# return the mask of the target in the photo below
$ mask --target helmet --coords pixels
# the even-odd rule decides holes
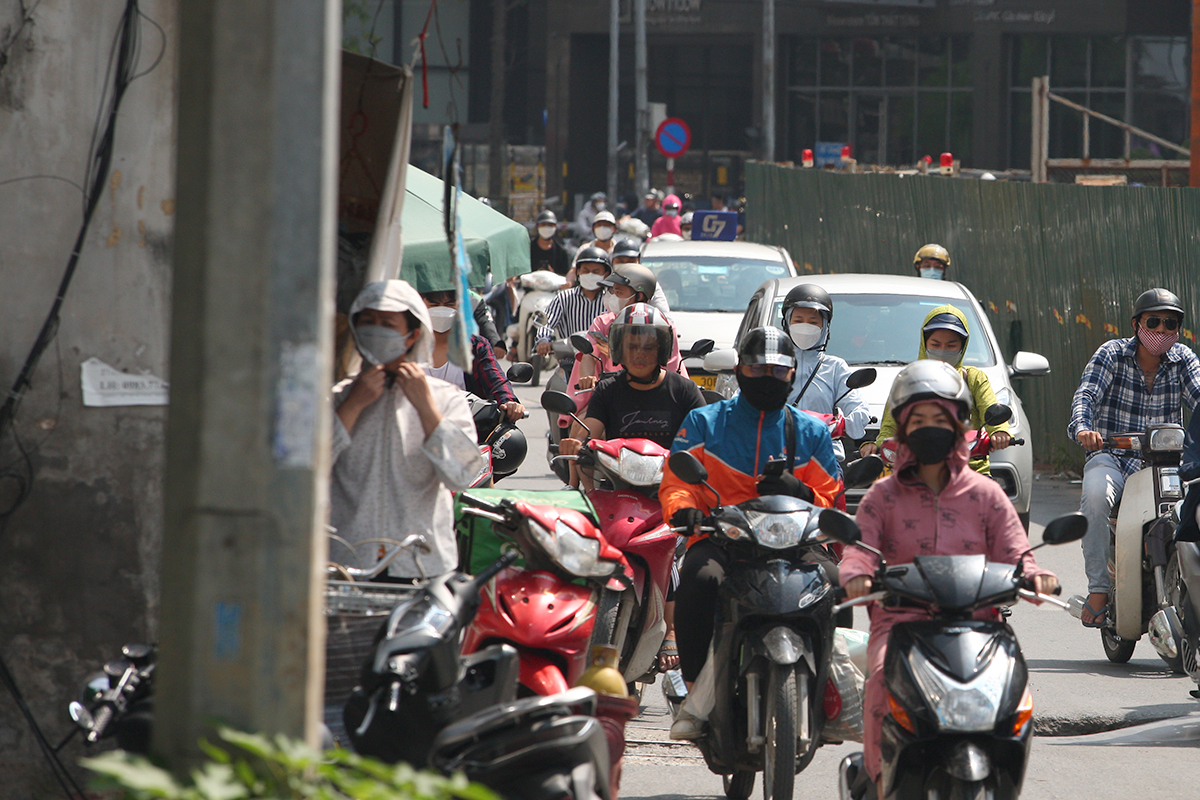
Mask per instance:
[[[930,243],[924,246],[919,249],[914,256],[913,261],[914,269],[918,268],[921,261],[928,258],[934,259],[942,261],[946,268],[949,268],[951,261],[948,251],[942,245]]]
[[[653,295],[657,286],[657,282],[654,273],[648,268],[639,264],[629,263],[615,266],[610,274],[601,284],[606,286],[625,285],[637,292],[641,292],[645,296],[647,303]]]
[[[492,447],[492,466],[493,474],[496,479],[510,475],[516,472],[523,462],[528,452],[528,445],[525,436],[515,425],[505,422],[494,430],[486,443]]]
[[[693,212],[690,211],[683,214],[680,221],[682,226],[688,226],[692,225],[693,221]]]
[[[1173,311],[1183,315],[1184,311],[1178,297],[1170,291],[1160,288],[1153,288],[1142,293],[1134,303],[1133,312],[1133,319],[1144,313],[1156,311]]]
[[[888,397],[888,406],[894,418],[899,419],[900,412],[907,406],[923,400],[942,400],[949,401],[958,407],[960,420],[965,421],[971,417],[972,395],[969,387],[958,370],[946,363],[933,360],[919,360],[909,364],[900,371],[894,381]]]
[[[936,330],[948,330],[964,338],[964,346],[969,337],[968,329],[962,320],[956,315],[949,312],[937,314],[922,327],[922,337],[927,338],[929,334]]]
[[[664,200],[664,209],[673,209],[677,210],[680,208],[681,204],[678,198]]]
[[[614,260],[619,257],[626,257],[640,258],[640,243],[635,239],[626,237],[619,240],[615,245],[611,256]]]
[[[796,363],[794,346],[787,334],[777,327],[759,327],[748,331],[738,344],[737,349],[739,364],[754,365],[759,364],[780,365],[794,368]]]
[[[827,322],[831,322],[833,314],[833,302],[829,294],[822,288],[814,284],[802,284],[792,288],[787,294],[782,306],[782,324],[785,329],[790,323],[792,309],[797,307],[817,309]]]
[[[670,323],[662,312],[647,303],[635,303],[623,309],[610,328],[610,358],[615,365],[619,365],[625,337],[653,330],[658,337],[658,364],[665,367],[671,356],[675,339],[675,333]]]
[[[607,223],[616,226],[616,220],[613,214],[606,210],[597,213],[592,223],[593,227],[598,224],[603,223]]]
[[[553,211],[545,208],[538,216],[536,220],[536,225],[547,224],[553,224],[557,225],[558,221],[556,216]]]
[[[607,197],[606,193],[602,191],[597,191],[590,197],[590,201],[606,201]]]
[[[588,263],[602,263],[611,273],[611,259],[607,251],[599,247],[593,245],[580,248],[575,260],[575,264]]]

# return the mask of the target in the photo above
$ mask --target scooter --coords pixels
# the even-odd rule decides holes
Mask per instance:
[[[792,798],[796,774],[806,768],[823,742],[822,731],[826,718],[824,699],[829,677],[834,635],[834,606],[837,589],[825,566],[812,558],[824,545],[817,526],[819,507],[789,496],[763,496],[732,506],[720,506],[720,496],[707,482],[707,470],[691,453],[675,452],[668,458],[671,469],[682,481],[707,488],[717,499],[717,505],[701,527],[714,543],[728,550],[732,560],[721,586],[709,660],[716,702],[708,716],[708,734],[696,741],[711,772],[723,775],[726,797],[744,800],[751,794],[757,772],[764,772],[764,799]],[[846,477],[848,481],[869,482],[882,466],[878,460],[870,457]],[[782,472],[783,460],[768,462],[767,471]]]
[[[540,372],[553,366],[550,358],[539,356],[536,351],[536,339],[538,328],[547,322],[546,312],[551,300],[566,284],[566,278],[548,270],[540,270],[522,275],[519,279],[519,286],[522,292],[515,326],[509,326],[508,335],[515,343],[518,360],[532,364],[533,373],[529,382],[536,387],[540,381]]]
[[[1166,574],[1167,596],[1171,605],[1156,612],[1149,623],[1149,638],[1159,655],[1170,664],[1177,659],[1180,667],[1199,687],[1191,692],[1193,698],[1200,699],[1200,542],[1180,541],[1177,534],[1174,541],[1174,551],[1168,563]],[[1172,518],[1177,530],[1181,521],[1180,514],[1187,501],[1182,500],[1173,505]],[[1200,492],[1200,478],[1184,483],[1184,490]]]
[[[1150,426],[1145,432],[1124,433],[1105,437],[1104,448],[1139,456],[1143,462],[1142,469],[1127,478],[1119,505],[1109,521],[1111,544],[1109,571],[1112,584],[1106,623],[1100,630],[1102,644],[1106,657],[1113,663],[1128,663],[1140,637],[1149,630],[1150,621],[1158,611],[1174,606],[1168,594],[1167,571],[1174,553],[1174,533],[1177,522],[1172,520],[1173,507],[1184,495],[1178,471],[1185,433],[1181,426],[1171,423]],[[1181,657],[1163,658],[1173,671],[1183,673]],[[1072,597],[1073,613],[1078,616],[1086,597]]]
[[[605,540],[624,554],[632,568],[632,586],[620,591],[605,589],[600,598],[592,644],[612,644],[618,649],[620,670],[628,683],[650,676],[667,630],[664,611],[677,537],[672,528],[664,522],[657,492],[669,451],[655,443],[644,439],[587,440],[578,456],[558,456],[561,460],[574,459],[580,467],[593,468],[594,487],[586,493],[596,511]],[[540,399],[543,407],[579,421],[573,400],[561,392],[545,391]]]
[[[464,505],[463,513],[491,520],[496,531],[514,540],[526,561],[525,568],[508,567],[482,587],[482,605],[463,638],[463,652],[469,654],[494,644],[506,643],[516,648],[520,656],[520,691],[526,694],[553,695],[564,691],[575,683],[586,667],[588,648],[596,621],[597,602],[605,588],[620,592],[631,585],[632,569],[621,551],[609,545],[594,522],[579,511],[506,499],[493,502],[464,491],[459,497]]]
[[[884,670],[891,712],[883,720],[881,747],[884,798],[980,798],[1011,800],[1020,795],[1032,737],[1033,697],[1027,686],[1028,671],[1015,634],[1005,621],[974,619],[975,612],[1010,605],[1020,598],[1046,602],[1068,610],[1068,603],[1034,592],[1020,565],[989,562],[984,555],[950,556],[916,556],[912,564],[888,565],[879,551],[861,543],[861,532],[852,518],[833,509],[821,512],[819,526],[827,536],[873,552],[880,560],[874,583],[879,590],[839,605],[835,611],[875,601],[929,611],[929,620],[897,623],[890,632]],[[874,796],[874,789],[862,768],[861,753],[841,761],[838,794],[844,800]],[[1043,532],[1043,545],[1079,541],[1087,530],[1087,519],[1077,512],[1052,520]]]

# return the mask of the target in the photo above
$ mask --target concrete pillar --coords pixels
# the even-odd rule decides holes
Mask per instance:
[[[971,64],[973,91],[970,96],[973,104],[972,117],[972,152],[968,163],[964,162],[964,166],[983,169],[997,169],[1026,166],[1008,164],[1009,153],[1005,151],[1006,138],[1003,134],[1008,90],[1008,79],[1004,65],[1004,38],[1002,33],[976,31],[972,39]],[[954,103],[968,101],[962,94],[954,94]]]
[[[329,442],[328,389],[331,371],[337,101],[339,82],[340,3],[330,0],[196,0],[180,5],[180,40],[176,231],[162,588],[162,615],[154,748],[179,774],[198,756],[197,743],[212,719],[246,730],[283,733],[317,743],[323,667],[322,569],[324,564]]]

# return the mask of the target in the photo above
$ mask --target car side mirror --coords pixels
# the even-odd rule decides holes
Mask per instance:
[[[847,389],[854,390],[873,384],[877,377],[877,370],[872,367],[865,367],[854,371],[847,377],[846,382]]]
[[[684,451],[678,451],[671,454],[668,461],[671,470],[683,481],[691,485],[699,485],[704,483],[709,476],[706,469],[692,453]]]
[[[529,363],[525,362],[518,362],[511,365],[506,372],[506,376],[511,383],[526,383],[532,379],[534,372],[533,366]]]
[[[861,531],[853,518],[843,512],[833,509],[824,509],[818,519],[818,528],[828,537],[847,545],[855,544],[861,540]]]
[[[736,370],[738,361],[737,352],[732,349],[724,349],[711,352],[704,357],[704,369],[710,373],[733,372]]]
[[[1011,407],[1001,403],[995,403],[987,409],[984,415],[984,423],[988,426],[996,426],[1009,421],[1013,415]]]
[[[1015,376],[1041,376],[1051,373],[1049,361],[1043,356],[1039,354],[1025,351],[1018,351],[1014,356],[1009,366],[1009,374]]]

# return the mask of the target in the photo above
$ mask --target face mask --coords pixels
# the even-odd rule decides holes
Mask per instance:
[[[435,332],[444,333],[448,331],[453,327],[457,313],[457,309],[441,306],[437,306],[428,309],[431,320],[431,325]]]
[[[1142,345],[1152,354],[1156,356],[1164,355],[1179,339],[1179,330],[1169,333],[1138,327],[1138,338]]]
[[[926,348],[926,354],[929,359],[941,361],[949,364],[952,366],[956,366],[963,352],[959,350],[951,350]]]
[[[614,229],[610,226],[599,226],[594,231],[596,239],[600,241],[607,241],[611,240],[614,234]]]
[[[619,312],[625,305],[625,301],[614,294],[606,294],[604,298],[604,304],[607,310],[615,314]]]
[[[542,225],[537,228],[539,236],[544,239],[551,239],[555,233],[557,227],[553,225]]]
[[[667,209],[665,212],[666,216],[673,217],[678,215],[678,211],[675,209]]]
[[[594,203],[594,207],[597,212],[602,211],[606,208],[606,201],[597,201]]]
[[[920,277],[932,279],[942,279],[944,272],[942,269],[934,267],[923,267],[919,269]]]
[[[783,408],[791,389],[790,384],[768,375],[759,378],[747,377],[739,371],[736,376],[741,394],[753,407],[761,411],[774,411]]]
[[[789,334],[794,344],[801,350],[807,350],[816,345],[819,341],[823,331],[823,327],[805,323],[792,323],[789,327]]]
[[[907,445],[921,464],[930,465],[944,462],[951,452],[957,440],[957,434],[954,430],[933,426],[927,426],[916,429],[907,435]]]
[[[587,273],[583,273],[578,276],[578,282],[581,287],[588,291],[595,291],[600,288],[600,282],[603,278],[603,276]]]
[[[408,353],[407,335],[393,329],[381,326],[367,325],[354,327],[354,337],[359,351],[363,358],[372,365],[389,364]]]

